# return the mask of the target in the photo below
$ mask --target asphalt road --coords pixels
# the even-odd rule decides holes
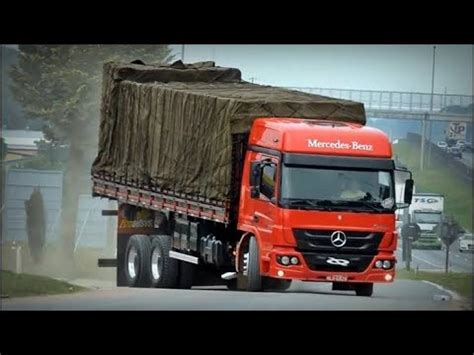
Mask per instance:
[[[417,267],[421,270],[445,270],[446,250],[424,250],[412,249],[412,261],[411,265],[415,270]],[[459,252],[459,242],[457,241],[450,246],[449,266],[449,270],[455,272],[474,272],[473,256],[473,252]],[[398,267],[403,267],[406,265],[402,260],[402,250],[400,244],[397,251]]]
[[[329,283],[311,283],[295,282],[289,290],[284,292],[270,292],[254,293],[230,291],[224,287],[194,288],[190,290],[119,288],[113,287],[103,287],[75,294],[9,299],[0,300],[1,310],[456,310],[467,309],[465,305],[450,292],[440,289],[435,285],[420,281],[404,280],[397,280],[393,284],[383,285],[375,285],[373,297],[359,297],[349,291],[332,291]]]
[[[472,166],[472,161],[473,153],[469,152],[463,152],[462,155],[462,159],[461,159],[463,163],[472,169],[473,165]]]

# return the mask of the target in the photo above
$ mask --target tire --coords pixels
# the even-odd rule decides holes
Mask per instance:
[[[257,241],[255,237],[251,237],[249,240],[249,245],[247,265],[247,291],[253,292],[262,291],[262,278],[260,274],[259,252],[258,247]]]
[[[171,237],[167,235],[157,235],[152,238],[151,244],[150,261],[150,282],[152,287],[157,288],[173,288],[177,286],[178,282],[178,270],[179,264],[177,260],[170,257],[169,252],[171,248]]]
[[[355,291],[357,296],[364,296],[368,297],[372,296],[373,292],[373,283],[359,283],[355,285]]]
[[[178,288],[183,289],[189,289],[192,287],[195,273],[196,271],[196,265],[194,264],[183,261],[179,261],[179,271],[178,284]]]
[[[124,269],[128,287],[150,287],[150,257],[151,247],[150,238],[145,235],[132,235],[128,240],[125,255]]]
[[[290,288],[292,281],[290,280],[282,279],[278,279],[268,277],[264,279],[263,283],[263,287],[265,290],[284,291]]]

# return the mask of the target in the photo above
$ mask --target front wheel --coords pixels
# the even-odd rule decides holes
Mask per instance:
[[[242,281],[237,281],[237,287],[240,289],[249,291],[254,292],[262,290],[262,277],[260,273],[260,265],[258,244],[256,239],[253,235],[249,240],[248,244],[246,248],[244,247],[242,251],[241,261],[242,269],[240,272],[238,278]]]

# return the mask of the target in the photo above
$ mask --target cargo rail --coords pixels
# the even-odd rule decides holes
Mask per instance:
[[[168,211],[187,215],[217,222],[228,224],[230,219],[230,209],[229,203],[223,202],[200,201],[186,198],[169,195],[161,192],[155,192],[121,184],[112,181],[108,181],[93,176],[92,181],[92,193],[94,197],[98,196],[110,199],[116,200],[120,203],[124,203],[135,206],[158,211]]]

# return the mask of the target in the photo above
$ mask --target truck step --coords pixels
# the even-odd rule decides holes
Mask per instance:
[[[237,272],[227,272],[223,274],[222,273],[221,278],[225,280],[229,280],[237,278]]]
[[[117,216],[118,214],[118,210],[102,210],[101,212],[102,216]]]
[[[117,259],[113,259],[99,258],[98,261],[98,267],[116,267],[117,265]]]
[[[187,262],[195,264],[198,264],[199,260],[197,257],[190,255],[178,252],[172,250],[169,252],[169,256],[172,258]]]

